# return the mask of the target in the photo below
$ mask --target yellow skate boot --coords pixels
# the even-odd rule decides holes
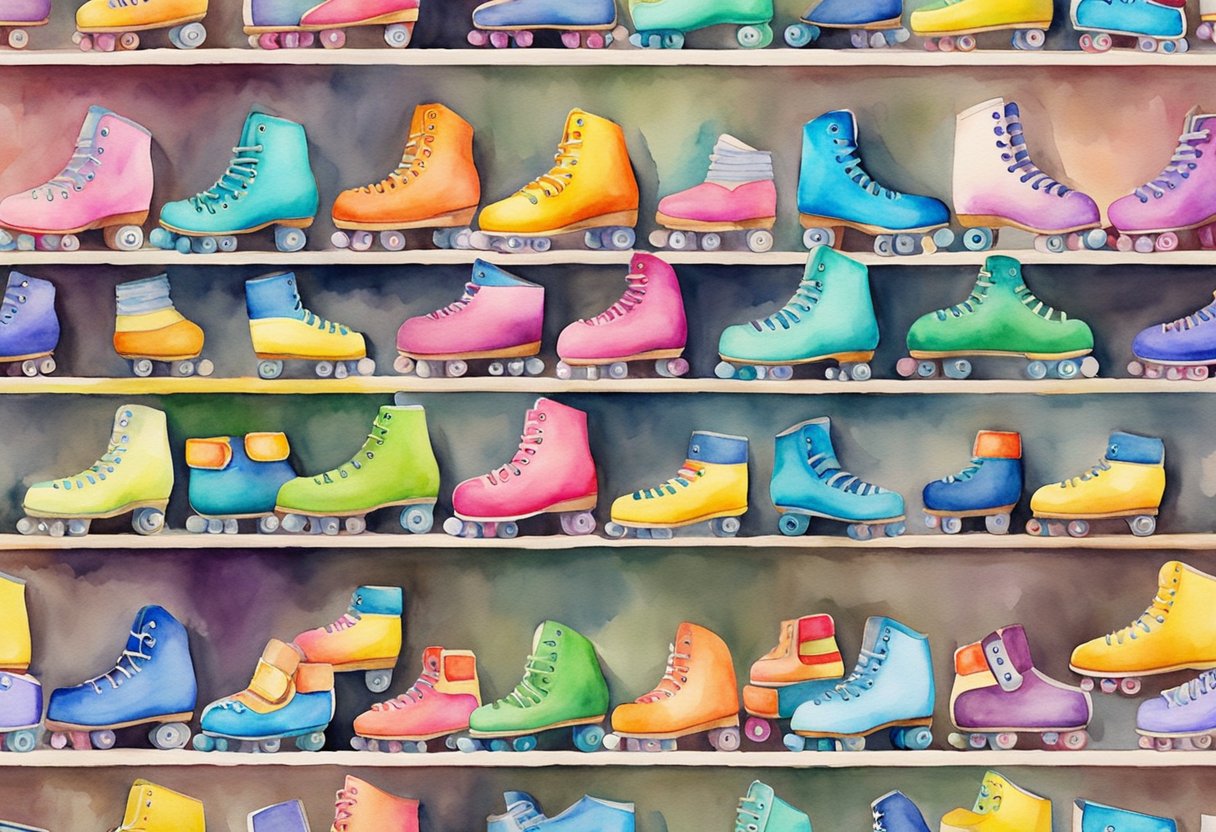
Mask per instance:
[[[136,49],[141,44],[138,32],[165,28],[170,29],[169,38],[173,45],[180,49],[194,49],[205,41],[207,33],[201,21],[208,12],[208,0],[142,0],[138,2],[115,2],[111,0],[87,0],[76,12],[76,33],[72,40],[84,51],[124,51]]]
[[[1164,447],[1161,439],[1114,431],[1110,437],[1104,458],[1084,474],[1041,487],[1031,496],[1030,507],[1034,516],[1026,525],[1027,534],[1046,536],[1068,534],[1074,537],[1085,537],[1090,531],[1090,519],[1124,518],[1135,536],[1148,536],[1156,530],[1156,518],[1165,488]]]
[[[940,832],[1051,832],[1051,801],[1022,789],[995,771],[988,771],[983,778],[973,810],[957,808],[950,811],[941,819]]]
[[[1012,44],[1016,49],[1027,50],[1039,49],[1044,45],[1046,33],[1053,19],[1053,0],[936,0],[913,11],[910,17],[910,28],[915,35],[925,38],[925,48],[930,51],[971,51],[977,47],[976,33],[1013,29]]]
[[[25,581],[0,572],[0,671],[23,675],[28,669],[31,661],[31,635],[25,595]]]
[[[401,651],[402,638],[403,590],[399,587],[361,586],[353,592],[347,612],[332,624],[303,632],[293,640],[308,662],[331,664],[336,672],[365,671],[365,684],[371,692],[382,693],[391,685],[392,672]]]
[[[1137,618],[1124,628],[1081,644],[1072,653],[1070,669],[1084,676],[1080,687],[1090,691],[1094,686],[1094,678],[1099,678],[1101,691],[1112,694],[1116,689],[1132,697],[1140,691],[1142,676],[1192,669],[1216,668],[1216,578],[1178,561],[1164,563],[1159,572],[1157,592],[1150,606]]]
[[[845,669],[836,639],[834,620],[829,614],[812,614],[795,619],[782,621],[778,645],[751,665],[749,684],[743,687],[743,706],[749,715],[743,731],[753,742],[764,742],[772,733],[771,720],[789,719],[802,703],[813,700],[843,679]]]
[[[483,208],[479,220],[480,231],[473,241],[478,248],[494,247],[517,252],[529,247],[537,251],[549,250],[554,235],[586,230],[585,241],[588,248],[625,250],[634,247],[639,195],[623,132],[618,124],[575,108],[568,115],[552,168],[510,196]]]
[[[142,779],[137,779],[131,787],[122,824],[114,832],[205,832],[204,805],[198,800]]]
[[[736,535],[740,526],[739,518],[747,511],[748,473],[748,439],[698,430],[692,434],[685,463],[675,477],[657,486],[640,490],[617,498],[611,507],[611,522],[605,526],[606,535],[615,538],[623,537],[632,529],[638,537],[667,539],[672,537],[674,528],[708,521],[715,536],[726,537]]]
[[[210,375],[213,370],[212,361],[199,358],[205,341],[204,331],[197,324],[185,318],[174,306],[170,296],[170,287],[167,274],[154,277],[126,282],[116,285],[116,314],[113,341],[115,352],[121,357],[131,362],[132,373],[143,378],[151,375],[155,368],[154,362],[170,363],[171,376]]]

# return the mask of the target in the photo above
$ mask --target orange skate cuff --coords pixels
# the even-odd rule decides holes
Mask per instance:
[[[328,691],[334,689],[334,674],[332,665],[321,663],[300,663],[296,672],[295,682],[297,693],[310,693]]]
[[[996,458],[1019,459],[1022,455],[1020,434],[1016,432],[981,431],[977,434],[973,456],[984,458]]]
[[[232,453],[228,437],[215,437],[211,438],[187,438],[185,452],[186,463],[191,469],[222,470],[228,465],[232,457]]]
[[[989,670],[982,643],[976,642],[957,649],[954,656],[955,670],[957,675],[968,675],[979,672],[984,672]]]
[[[248,457],[255,462],[272,462],[285,460],[291,451],[286,435],[281,432],[261,432],[247,434],[244,440],[245,450]]]

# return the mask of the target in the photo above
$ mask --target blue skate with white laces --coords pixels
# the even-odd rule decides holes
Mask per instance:
[[[902,25],[903,0],[821,0],[806,11],[798,23],[792,24],[785,29],[784,38],[788,46],[801,48],[820,38],[823,29],[850,29],[850,43],[855,48],[883,48],[907,41],[911,33]]]
[[[1106,52],[1116,45],[1115,38],[1134,39],[1136,47],[1141,52],[1182,53],[1188,51],[1189,45],[1185,37],[1187,24],[1185,14],[1185,0],[1072,0],[1070,9],[1073,28],[1080,32],[1079,45],[1083,51],[1094,53]]]

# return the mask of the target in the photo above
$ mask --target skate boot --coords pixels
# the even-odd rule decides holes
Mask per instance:
[[[955,679],[950,701],[952,722],[962,733],[949,734],[949,743],[957,748],[1008,750],[1016,746],[1019,732],[1040,734],[1045,748],[1052,749],[1081,750],[1089,743],[1086,727],[1092,716],[1092,704],[1088,693],[1050,678],[1035,668],[1023,626],[1015,624],[1002,628],[979,641],[959,648],[954,653]]]
[[[122,824],[113,832],[205,832],[204,808],[201,801],[142,779],[136,779],[131,787]]]
[[[684,47],[685,33],[717,25],[732,24],[737,25],[736,40],[743,48],[764,48],[774,40],[771,25],[774,13],[773,0],[726,0],[714,3],[705,3],[694,0],[628,0],[629,10],[636,32],[628,37],[634,47],[678,49]]]
[[[461,377],[468,371],[468,361],[490,361],[487,370],[490,375],[539,375],[544,369],[544,361],[538,357],[541,347],[545,292],[544,287],[519,278],[486,261],[477,258],[473,265],[471,278],[459,300],[432,312],[407,319],[398,330],[395,370],[403,374],[413,373],[422,379],[434,376]]]
[[[776,218],[776,190],[774,185],[771,152],[758,150],[727,134],[721,134],[714,146],[707,175],[702,183],[662,198],[657,207],[656,222],[664,228],[649,234],[649,242],[657,248],[696,250],[698,243],[698,231],[700,247],[707,251],[718,250],[722,244],[722,233],[744,231],[747,247],[754,252],[766,252],[773,247],[772,229]]]
[[[1104,832],[1111,829],[1129,832],[1177,832],[1177,823],[1171,818],[1153,816],[1097,803],[1078,798],[1074,801],[1073,822],[1073,832]]]
[[[1211,748],[1216,730],[1216,671],[1209,670],[1183,684],[1163,691],[1157,696],[1139,704],[1135,729],[1140,736],[1139,745],[1144,748],[1155,748],[1159,750],[1183,749],[1207,750]]]
[[[1051,832],[1051,801],[1021,788],[996,772],[988,771],[983,778],[973,810],[957,808],[948,812],[941,820],[940,832]]]
[[[52,355],[59,342],[60,327],[55,308],[56,288],[50,282],[12,271],[9,276],[0,313],[0,363],[9,362],[8,374],[32,377],[51,374],[55,369],[56,363]]]
[[[144,239],[142,225],[148,218],[153,186],[150,131],[137,123],[99,106],[90,106],[70,158],[60,173],[47,182],[0,200],[0,226],[17,232],[17,249],[24,250],[76,251],[80,246],[79,233],[103,228],[105,243],[110,249],[131,252],[142,247]]]
[[[1083,537],[1089,534],[1091,520],[1124,518],[1135,536],[1152,535],[1156,528],[1156,519],[1165,487],[1164,446],[1161,439],[1120,432],[1112,432],[1102,460],[1085,473],[1040,487],[1031,498],[1030,507],[1034,517],[1027,522],[1026,531],[1030,535]]]
[[[871,809],[874,821],[873,828],[875,832],[930,832],[921,812],[914,802],[900,791],[896,790],[886,794],[872,802]]]
[[[608,378],[620,379],[628,376],[628,361],[654,360],[655,373],[666,378],[683,377],[689,370],[688,362],[682,356],[687,342],[687,324],[682,294],[677,276],[671,266],[651,254],[639,252],[632,255],[626,290],[619,300],[593,318],[578,320],[566,326],[559,336],[556,349],[560,359],[556,369],[558,378],[567,379],[575,376],[575,368],[582,368],[587,379],[599,378],[603,367]]]
[[[855,116],[850,110],[837,110],[823,114],[804,125],[797,199],[804,244],[809,250],[819,245],[835,247],[848,228],[874,236],[873,251],[884,256],[932,253],[951,244],[955,237],[948,227],[950,212],[944,203],[932,197],[906,194],[885,187],[873,179],[862,167]]]
[[[1135,359],[1127,365],[1130,375],[1154,379],[1164,377],[1171,380],[1203,381],[1209,377],[1211,365],[1216,363],[1216,302],[1212,302],[1191,314],[1171,322],[1149,327],[1138,333],[1133,340],[1132,349]]]
[[[403,250],[407,241],[404,229],[433,228],[434,244],[441,248],[468,248],[471,224],[480,198],[480,178],[473,159],[473,126],[445,105],[434,103],[415,106],[402,158],[395,170],[379,182],[343,191],[335,201],[331,211],[334,224],[339,230],[330,238],[336,247],[362,251],[371,248],[374,232],[379,232],[380,246],[391,251]]]
[[[468,730],[470,714],[482,704],[475,654],[467,650],[452,650],[432,645],[424,650],[422,673],[406,693],[384,703],[377,703],[354,720],[355,738],[350,742],[355,750],[399,752],[426,752],[429,740],[445,737],[447,748],[456,749],[455,733]]]
[[[25,49],[29,44],[29,34],[25,29],[45,26],[49,21],[52,0],[9,0],[0,9],[0,41],[13,49]],[[0,820],[0,830],[4,823]]]
[[[891,744],[896,748],[917,750],[927,748],[932,741],[931,731],[934,694],[931,655],[927,636],[889,618],[874,616],[867,619],[858,660],[850,674],[832,689],[798,707],[791,720],[791,733],[784,738],[785,746],[793,751],[841,749],[854,752],[864,749],[867,736],[888,728]]]
[[[1116,39],[1134,41],[1135,48],[1142,52],[1180,53],[1188,51],[1186,36],[1185,0],[1166,0],[1162,3],[1155,0],[1070,0],[1070,15],[1073,28],[1082,33],[1078,41],[1085,52],[1100,53],[1110,50],[1116,43]]]
[[[751,666],[749,684],[743,688],[743,704],[748,716],[744,732],[753,742],[765,742],[772,734],[772,721],[790,718],[799,706],[835,686],[844,676],[844,667],[835,636],[834,620],[827,614],[816,614],[782,622],[779,643]]]
[[[758,832],[811,832],[812,826],[808,816],[777,796],[772,788],[757,779],[751,783],[746,794],[739,799],[736,811],[735,829],[741,832],[749,832],[754,829]]]
[[[284,531],[337,534],[344,528],[348,533],[357,534],[366,530],[366,515],[381,508],[402,506],[399,521],[402,528],[414,534],[424,534],[430,531],[439,487],[439,471],[430,442],[424,408],[416,406],[382,406],[362,447],[347,463],[323,473],[298,477],[283,484],[278,493],[275,511],[286,514],[281,523]]]
[[[302,803],[298,799],[273,805],[249,813],[247,820],[247,832],[310,832],[308,820]]]
[[[150,376],[155,370],[156,362],[167,364],[171,376],[184,377],[193,375],[210,376],[215,367],[210,360],[200,358],[205,339],[203,329],[176,311],[171,296],[167,273],[154,277],[124,282],[116,285],[116,314],[113,341],[115,352],[130,363],[133,374],[140,377]]]
[[[694,623],[684,622],[678,626],[674,643],[670,647],[666,671],[655,689],[630,703],[618,705],[612,713],[612,734],[605,738],[605,748],[648,752],[676,750],[678,738],[706,732],[713,748],[720,751],[736,751],[740,747],[738,690],[729,648],[717,634]]]
[[[596,528],[593,513],[597,500],[597,474],[588,441],[586,413],[546,398],[540,398],[528,412],[518,448],[510,462],[484,475],[462,481],[453,491],[452,502],[455,516],[445,521],[444,529],[448,534],[469,537],[515,538],[518,533],[517,521],[546,513],[559,513],[562,532],[572,535],[588,535]]]
[[[397,796],[379,789],[369,783],[351,775],[346,775],[343,788],[336,793],[335,812],[332,830],[341,832],[419,832],[419,800]]]
[[[347,612],[330,625],[306,631],[296,636],[293,643],[307,662],[332,665],[334,673],[364,671],[366,688],[375,693],[383,693],[391,685],[392,673],[400,654],[402,638],[403,593],[401,587],[362,586],[353,591]]]
[[[538,802],[532,795],[519,791],[505,791],[503,795],[506,811],[505,813],[487,816],[487,832],[520,832],[548,819],[541,810]]]
[[[258,375],[264,379],[278,378],[282,373],[285,360],[313,361],[317,376],[343,378],[353,374],[372,375],[376,363],[368,357],[364,336],[347,325],[325,319],[303,306],[294,273],[281,272],[245,282],[246,305],[253,348],[258,361]]]
[[[42,714],[42,689],[39,681],[27,673],[31,659],[31,638],[25,594],[26,581],[0,572],[0,673],[0,751],[28,752],[36,748]]]
[[[72,38],[82,51],[96,50],[105,52],[134,50],[140,46],[140,32],[169,28],[169,40],[177,49],[195,49],[205,41],[208,32],[201,22],[208,11],[208,0],[146,0],[136,3],[112,3],[108,0],[87,0],[76,12],[76,32]]]
[[[89,468],[73,476],[34,484],[27,490],[23,502],[24,516],[16,525],[21,534],[47,534],[53,537],[87,535],[91,520],[113,517],[132,512],[132,527],[139,534],[155,534],[163,529],[166,509],[174,479],[164,412],[141,405],[122,405],[116,412],[109,445],[105,454]]]
[[[191,509],[197,513],[187,518],[186,529],[192,533],[237,534],[240,519],[257,518],[258,532],[271,533],[278,529],[280,521],[274,512],[278,491],[284,483],[297,476],[288,458],[290,448],[286,435],[279,432],[265,432],[236,437],[191,438],[186,440],[185,459],[190,470],[188,491]]]
[[[317,39],[315,32],[305,30],[301,23],[302,16],[319,5],[319,0],[244,0],[243,5],[243,30],[251,47],[270,50],[282,48],[307,48],[313,46]]]
[[[686,460],[675,476],[661,484],[621,496],[612,503],[611,522],[604,527],[605,534],[611,538],[625,537],[631,531],[638,538],[671,539],[675,529],[708,521],[715,537],[733,537],[740,528],[740,518],[747,510],[748,472],[748,438],[697,430],[691,435]]]
[[[283,252],[299,252],[306,244],[305,230],[313,224],[319,201],[317,187],[310,165],[305,131],[300,124],[253,110],[247,117],[238,143],[227,168],[210,188],[186,199],[167,203],[161,209],[159,222],[162,227],[151,232],[150,241],[156,247],[187,253],[231,252],[237,249],[237,235],[250,234],[274,225],[275,248]]]
[[[469,736],[457,740],[460,750],[470,752],[484,749],[526,751],[536,749],[538,732],[571,727],[573,744],[579,751],[590,752],[598,750],[604,738],[603,724],[609,707],[609,691],[593,645],[586,637],[563,624],[549,620],[541,623],[536,629],[522,678],[513,691],[501,699],[479,707],[469,715]]]
[[[855,48],[880,48],[897,45],[908,40],[909,32],[902,24],[903,0],[868,0],[862,4],[845,0],[818,0],[804,13],[799,22],[786,27],[784,34],[786,44],[795,48],[801,48],[820,38],[822,29],[850,30],[850,43]]]
[[[325,745],[324,733],[333,717],[335,708],[333,669],[329,664],[304,663],[296,646],[272,638],[264,650],[246,690],[210,703],[203,711],[200,720],[201,733],[194,738],[193,747],[199,751],[228,751],[231,743],[240,742],[239,751],[270,753],[279,751],[282,738],[294,738],[296,748],[303,751],[318,751]]]
[[[586,795],[556,816],[550,818],[540,815],[528,818],[527,826],[510,825],[514,818],[502,819],[492,816],[486,819],[488,832],[518,832],[525,829],[529,832],[582,832],[589,829],[598,832],[635,832],[635,807],[633,803],[614,802]]]
[[[1201,21],[1196,30],[1196,37],[1200,39],[1209,41],[1216,40],[1216,0],[1200,0],[1199,8]]]
[[[567,48],[605,48],[613,42],[617,16],[615,0],[577,0],[573,2],[560,2],[556,0],[490,0],[479,5],[472,12],[472,29],[467,36],[468,43],[482,48],[488,44],[496,48],[503,48],[513,45],[517,47],[530,47],[534,39],[534,30],[559,30],[562,44]]]
[[[1019,0],[1011,3],[1004,0],[936,0],[913,11],[910,18],[911,33],[923,38],[926,51],[973,51],[978,44],[975,35],[987,32],[1013,30],[1011,45],[1017,50],[1037,50],[1043,48],[1053,17],[1053,3],[1049,0]]]
[[[569,113],[552,168],[510,196],[483,208],[479,218],[480,233],[473,235],[472,245],[478,248],[512,252],[530,250],[542,252],[551,248],[553,236],[585,230],[584,241],[587,248],[625,250],[633,248],[638,205],[638,190],[623,133],[618,124],[576,108]]]
[[[781,310],[764,318],[727,327],[720,336],[718,349],[722,360],[714,369],[719,378],[790,380],[793,376],[793,365],[836,361],[838,366],[825,368],[827,379],[866,381],[872,376],[870,364],[879,341],[878,325],[874,312],[866,266],[824,245],[813,248],[797,290]]]
[[[812,517],[822,517],[847,523],[846,533],[854,540],[866,540],[878,533],[891,537],[900,536],[906,529],[902,495],[865,481],[841,468],[834,451],[831,438],[831,421],[827,416],[795,424],[776,437],[774,470],[770,484],[770,497],[780,516],[778,527],[783,535],[798,536],[806,533]]]
[[[1216,202],[1211,195],[1216,183],[1216,168],[1208,158],[1216,149],[1211,133],[1216,124],[1216,116],[1202,113],[1194,106],[1187,114],[1173,156],[1165,167],[1155,178],[1112,203],[1108,209],[1110,220],[1119,233],[1115,246],[1121,251],[1174,251],[1180,244],[1178,232],[1193,230],[1200,246],[1205,249],[1216,248]],[[1142,5],[1155,5],[1142,0]],[[1181,14],[1181,7],[1172,11]],[[1100,6],[1104,0],[1095,0]]]
[[[1164,563],[1159,572],[1157,592],[1150,606],[1137,618],[1124,628],[1081,644],[1072,653],[1070,669],[1082,675],[1081,688],[1093,690],[1096,678],[1103,693],[1113,693],[1117,690],[1134,697],[1141,689],[1141,677],[1191,669],[1204,670],[1216,667],[1216,630],[1210,611],[1216,601],[1216,578],[1178,561]]]
[[[0,670],[16,673],[25,673],[31,664],[32,642],[26,599],[26,581],[0,572],[0,609],[3,613],[0,617]]]
[[[52,732],[51,746],[64,749],[69,743],[76,749],[109,749],[116,744],[115,730],[150,724],[149,741],[159,749],[181,749],[188,745],[191,731],[188,725],[196,705],[197,689],[186,628],[161,606],[149,605],[139,610],[131,627],[125,648],[110,670],[73,687],[56,689],[52,692],[46,712],[46,728]]]
[[[941,375],[951,379],[965,379],[972,373],[972,363],[967,357],[1020,357],[1028,360],[1023,372],[1031,379],[1093,377],[1099,370],[1097,359],[1092,356],[1094,341],[1089,325],[1049,306],[1035,296],[1025,284],[1018,260],[1003,256],[988,256],[967,299],[959,304],[927,313],[916,320],[909,331],[906,340],[909,356],[899,360],[896,369],[901,377],[932,378]]]
[[[969,517],[983,517],[987,531],[992,534],[1005,534],[1009,531],[1011,511],[1021,497],[1023,482],[1021,436],[1015,432],[982,430],[977,433],[971,463],[959,472],[928,483],[923,490],[924,517],[926,526],[931,529],[940,527],[945,534],[958,534],[962,529],[962,520]]]
[[[953,203],[956,216],[964,228],[963,245],[970,251],[989,250],[996,241],[996,231],[1005,226],[1037,234],[1033,247],[1042,252],[1105,248],[1107,241],[1095,200],[1051,177],[1034,164],[1026,144],[1017,104],[996,97],[957,114],[953,166]],[[979,0],[941,0],[947,11]],[[912,17],[914,32],[918,11]]]
[[[324,0],[301,16],[300,25],[303,30],[320,32],[318,37],[323,47],[331,49],[344,47],[347,37],[344,29],[380,25],[385,27],[383,38],[388,46],[399,49],[407,47],[411,41],[414,28],[419,16],[421,0],[336,0]]]

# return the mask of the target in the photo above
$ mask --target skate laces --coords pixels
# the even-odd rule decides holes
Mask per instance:
[[[477,284],[470,282],[465,284],[465,291],[461,298],[444,307],[428,313],[428,317],[432,319],[437,319],[454,315],[464,310],[478,292],[480,288]]]
[[[513,690],[503,699],[521,708],[528,708],[543,701],[548,695],[549,676],[556,672],[556,651],[545,655],[531,654],[527,657],[523,677]],[[557,644],[553,639],[542,642],[546,646],[556,648]]]
[[[1216,319],[1216,299],[1213,302],[1191,314],[1167,323],[1162,324],[1162,331],[1167,332],[1171,330],[1189,330],[1200,326],[1205,323]]]
[[[1189,171],[1197,167],[1195,160],[1201,157],[1204,152],[1195,145],[1208,140],[1211,130],[1202,129],[1184,132],[1179,138],[1179,142],[1169,163],[1154,179],[1135,189],[1134,194],[1141,203],[1147,203],[1150,197],[1163,197],[1166,191],[1176,188],[1179,179],[1189,179]]]
[[[814,700],[816,704],[838,698],[845,701],[861,696],[867,688],[872,687],[873,681],[869,677],[875,674],[887,655],[887,650],[872,651],[862,646],[856,665],[847,677],[837,684],[830,690],[823,692],[818,699]]]
[[[545,819],[543,814],[537,809],[535,805],[527,801],[520,800],[508,804],[506,814],[514,819],[519,828],[523,828],[532,822]]]
[[[872,817],[873,821],[872,826],[873,832],[887,832],[887,831],[884,821],[885,814],[875,806],[872,806]]]
[[[1106,645],[1121,644],[1126,640],[1136,640],[1140,633],[1150,633],[1153,625],[1165,623],[1166,617],[1173,605],[1176,591],[1166,585],[1162,584],[1155,595],[1150,607],[1127,626],[1105,636]]]
[[[381,423],[381,415],[378,414],[373,424],[372,432],[368,434],[363,446],[348,462],[340,466],[313,477],[314,482],[318,484],[331,484],[337,479],[346,479],[350,474],[349,467],[354,470],[361,470],[364,464],[363,460],[371,460],[375,458],[375,449],[383,445],[389,429]],[[343,620],[352,616],[358,617],[358,612],[349,609],[343,616],[333,623],[330,627],[339,627]],[[353,622],[349,626],[353,626]]]
[[[353,809],[357,802],[357,788],[347,789],[343,788],[337,792],[335,803],[335,816],[332,827],[339,832],[344,832],[353,817]]]
[[[856,185],[873,196],[879,196],[893,200],[899,198],[902,194],[886,187],[874,180],[863,168],[857,145],[844,138],[834,138],[833,142],[840,148],[836,156],[836,162],[843,165],[843,171]]]
[[[39,191],[44,192],[47,200],[52,202],[56,197],[55,191],[59,191],[59,198],[68,199],[72,191],[82,191],[86,184],[93,179],[95,174],[91,170],[85,173],[84,168],[89,162],[95,167],[101,166],[101,159],[93,153],[93,137],[82,137],[78,139],[71,157],[61,172],[46,183],[31,190],[31,195],[36,199]]]
[[[677,487],[684,488],[690,486],[692,482],[704,475],[704,464],[693,460],[686,460],[675,476],[656,486],[634,492],[634,497],[644,499],[662,497],[666,495],[673,495],[677,493]]]
[[[421,161],[418,157],[418,148],[424,137],[423,132],[411,132],[408,136],[403,155],[396,168],[386,177],[378,182],[363,186],[360,190],[369,194],[374,190],[382,194],[388,189],[394,189],[398,184],[405,185],[410,183],[409,173],[416,179],[420,174],[418,169],[422,166]]]
[[[1081,483],[1086,482],[1099,476],[1103,471],[1110,470],[1110,464],[1104,457],[1087,471],[1077,476],[1071,477],[1060,482],[1059,486],[1063,488],[1072,487],[1080,487]]]
[[[539,176],[520,189],[519,193],[523,195],[534,205],[539,203],[539,198],[532,192],[537,191],[547,197],[557,195],[569,184],[573,176],[572,168],[578,164],[577,151],[582,145],[582,131],[575,130],[566,134],[558,145],[558,151],[555,155],[553,167],[546,173]]]
[[[981,271],[967,299],[961,303],[936,311],[936,317],[940,320],[946,320],[948,315],[956,318],[973,313],[983,304],[987,297],[989,289],[996,285],[988,272]],[[1024,283],[1020,283],[1011,290],[1019,301],[1037,316],[1052,322],[1063,322],[1068,320],[1067,313],[1062,310],[1057,310],[1036,297]]]
[[[1016,106],[1006,109],[1006,120],[1003,128],[999,125],[993,128],[996,135],[1005,139],[997,138],[996,147],[1003,149],[1002,159],[1010,163],[1007,168],[1008,173],[1021,174],[1020,182],[1029,183],[1034,190],[1040,190],[1062,197],[1072,190],[1039,169],[1031,159],[1025,145],[1023,130]]]
[[[307,308],[303,307],[302,300],[297,296],[294,310],[297,314],[297,319],[308,326],[330,334],[339,334],[343,336],[350,334],[350,328],[343,323],[331,321],[321,316],[317,315]]]
[[[1184,706],[1205,696],[1210,693],[1216,693],[1216,670],[1209,670],[1202,673],[1197,677],[1177,687],[1165,690],[1162,694],[1172,705]]]
[[[807,458],[807,462],[818,478],[824,481],[827,486],[844,492],[865,496],[887,493],[887,489],[870,483],[851,473],[840,468],[839,464],[835,457],[826,453],[814,453]],[[811,440],[807,439],[808,450],[810,450]]]
[[[521,435],[518,449],[510,462],[491,472],[486,475],[487,479],[492,486],[508,480],[513,473],[517,477],[522,475],[522,467],[528,464],[531,457],[537,453],[537,448],[543,441],[543,429],[540,425],[546,418],[545,412],[532,410],[527,412],[524,431]]]
[[[669,654],[664,674],[657,686],[650,692],[635,700],[640,703],[647,703],[656,701],[662,698],[672,698],[688,680],[690,653],[678,651],[675,644],[669,644]],[[691,648],[691,640],[687,639],[680,642],[681,647]]]
[[[760,801],[753,799],[748,795],[739,799],[736,811],[735,832],[757,832],[763,813],[764,805]]]
[[[116,661],[114,667],[106,673],[90,679],[83,683],[91,686],[96,694],[100,694],[104,691],[100,684],[103,679],[109,683],[111,689],[116,689],[123,683],[116,674],[120,674],[127,679],[142,671],[142,667],[136,660],[148,661],[152,658],[150,654],[144,652],[144,648],[151,648],[155,646],[155,638],[152,634],[145,631],[130,631],[130,637],[136,639],[138,643],[138,649],[132,650],[129,645]],[[149,626],[155,626],[152,621]]]
[[[238,200],[256,177],[259,157],[249,154],[261,154],[264,146],[260,145],[240,146],[232,148],[233,155],[226,170],[211,188],[189,198],[188,202],[199,212],[205,209],[212,214],[216,213],[216,205],[221,204],[227,208],[227,199]]]
[[[19,285],[7,287],[4,297],[4,306],[2,314],[0,314],[0,325],[6,325],[12,321],[19,313],[19,306],[25,304],[27,300],[27,294],[22,290],[26,287]]]
[[[356,625],[362,616],[356,610],[349,610],[332,623],[324,628],[327,633],[333,633],[348,629]]]
[[[764,318],[751,321],[751,326],[758,331],[768,330],[773,331],[780,327],[787,330],[794,324],[799,323],[801,314],[809,314],[820,299],[823,289],[823,283],[817,280],[803,279],[794,295],[780,311]]]
[[[618,300],[602,312],[591,319],[587,319],[582,322],[592,325],[604,325],[629,314],[632,310],[643,302],[646,291],[645,287],[648,281],[645,275],[631,273],[627,278],[628,284],[626,290]]]
[[[977,457],[973,457],[970,464],[954,475],[948,475],[942,478],[938,481],[948,483],[969,481],[978,473],[983,463],[982,459]]]
[[[425,666],[421,675],[405,693],[383,703],[374,703],[371,710],[400,710],[422,699],[427,691],[433,691],[439,680],[437,669],[433,670]]]
[[[111,436],[107,451],[100,459],[87,469],[72,477],[53,482],[51,488],[68,490],[81,489],[105,480],[108,474],[114,473],[115,467],[122,463],[122,456],[128,449],[129,435],[121,430],[126,427],[131,416],[130,411],[125,411],[123,417],[116,422],[115,429]]]

